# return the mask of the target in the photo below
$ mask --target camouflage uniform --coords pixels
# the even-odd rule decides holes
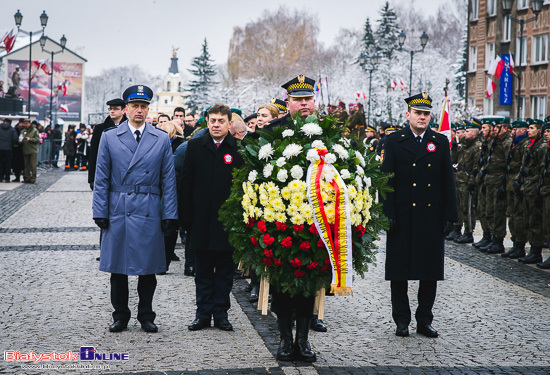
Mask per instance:
[[[486,215],[486,187],[484,184],[484,176],[485,174],[484,169],[488,159],[490,146],[493,138],[489,137],[482,139],[480,156],[478,162],[478,168],[476,172],[477,198],[476,210],[483,232],[483,237],[481,241],[473,244],[474,247],[484,246],[489,244],[491,239],[490,227]]]
[[[541,177],[539,185],[543,203],[542,205],[543,221],[543,236],[546,240],[550,238],[550,141],[545,141],[546,145],[546,150],[544,160],[542,164],[542,170]],[[537,263],[537,267],[545,269],[550,269],[550,258],[549,256],[545,262]],[[550,124],[548,121],[543,128],[550,129]]]
[[[455,173],[455,186],[457,193],[457,202],[459,210],[458,212],[459,218],[458,222],[453,224],[450,232],[446,237],[447,240],[451,240],[455,241],[462,236],[461,230],[462,230],[463,217],[461,217],[460,205],[459,188],[459,183],[456,177],[456,173],[458,161],[460,159],[463,152],[463,143],[456,136],[452,138],[450,146],[451,150],[451,162],[453,166]],[[460,129],[464,130],[465,128],[458,124],[451,124],[452,128],[455,132]]]

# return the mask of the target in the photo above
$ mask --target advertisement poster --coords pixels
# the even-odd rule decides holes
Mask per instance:
[[[82,75],[83,69],[83,63],[75,63],[55,62],[54,58],[53,71],[53,88],[51,88],[51,75],[50,77],[51,63],[49,60],[34,60],[31,67],[31,112],[39,112],[38,119],[43,120],[50,117],[50,97],[52,97],[52,111],[54,120],[61,119],[73,122],[81,122],[82,89],[83,79]],[[27,105],[29,87],[28,83],[29,79],[29,62],[22,60],[8,60],[8,76],[11,87],[13,80],[13,74],[19,66],[19,95]]]
[[[510,70],[510,62],[511,54],[501,54],[500,57],[504,63],[504,68],[500,77],[500,88],[499,105],[512,105],[513,89],[513,76]]]

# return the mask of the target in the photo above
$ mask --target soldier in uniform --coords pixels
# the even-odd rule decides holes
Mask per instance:
[[[444,135],[434,132],[428,128],[432,101],[426,92],[405,99],[408,105],[406,116],[409,122],[409,127],[388,136],[381,171],[394,174],[388,184],[394,189],[382,201],[384,214],[388,217],[390,226],[387,235],[385,279],[391,281],[392,316],[397,326],[395,334],[399,336],[409,336],[408,326],[411,320],[411,312],[407,294],[408,280],[420,280],[418,295],[418,307],[416,311],[417,333],[430,337],[437,337],[438,333],[432,326],[433,315],[432,310],[436,295],[437,281],[444,279],[444,227],[446,222],[458,220],[455,185],[450,155],[449,141]]]
[[[477,212],[483,232],[483,236],[481,240],[472,244],[475,248],[485,247],[491,243],[491,235],[489,223],[486,214],[486,187],[484,183],[485,169],[487,161],[490,155],[489,154],[490,146],[492,143],[492,139],[491,135],[494,125],[497,125],[490,119],[488,118],[481,121],[481,132],[480,136],[482,140],[480,156],[478,163],[478,168],[476,171],[476,183],[478,191],[477,194]]]
[[[464,135],[465,129],[462,124],[454,123],[450,127],[454,129],[455,135],[451,141],[451,160],[452,164],[456,171],[456,166],[458,162],[462,155],[463,148],[462,139]],[[462,236],[461,230],[462,230],[463,217],[461,217],[461,213],[460,208],[461,203],[459,197],[457,197],[457,201],[459,206],[459,221],[454,224],[450,232],[446,237],[447,240],[451,240],[455,241]],[[459,182],[455,176],[455,181],[457,193],[460,194],[459,185],[458,187]]]
[[[545,118],[545,123],[542,128],[544,133],[545,143],[546,143],[544,160],[542,164],[542,171],[539,185],[539,189],[542,200],[543,222],[543,236],[546,240],[550,238],[550,116]],[[536,263],[536,266],[543,269],[550,269],[550,256],[543,262]]]
[[[523,209],[523,204],[521,195],[514,194],[514,180],[520,171],[526,146],[529,141],[527,134],[528,125],[526,121],[517,120],[511,123],[513,141],[507,157],[506,186],[507,201],[508,225],[513,243],[513,247],[508,251],[501,254],[502,257],[516,259],[525,256],[525,244],[527,240],[526,228],[525,224],[526,218]]]
[[[542,121],[537,119],[530,119],[527,133],[529,138],[523,158],[522,165],[514,183],[514,191],[517,195],[521,195],[523,200],[523,208],[524,214],[528,221],[526,224],[527,230],[527,238],[531,246],[530,251],[526,256],[518,259],[521,262],[527,264],[534,264],[542,262],[542,248],[544,241],[542,230],[542,209],[540,195],[537,195],[537,188],[539,184],[547,145],[541,135]]]
[[[335,112],[333,116],[337,118],[339,120],[335,123],[340,126],[345,126],[344,125],[349,118],[349,115],[346,110],[346,106],[344,102],[340,101],[339,101],[338,105],[335,109]]]
[[[369,125],[366,125],[365,135],[366,137],[363,141],[365,145],[371,153],[372,152],[376,152],[378,145],[379,142],[375,135],[376,135],[376,130],[373,126]]]
[[[361,135],[361,130],[366,124],[365,113],[364,115],[363,105],[360,103],[353,103],[349,104],[350,114],[348,120],[348,127],[354,136],[357,136]]]
[[[285,101],[280,99],[272,98],[271,101],[271,103],[275,105],[279,111],[279,114],[278,118],[280,118],[284,116],[288,111]]]
[[[102,230],[101,253],[99,270],[111,273],[111,301],[114,308],[113,316],[114,322],[108,329],[112,332],[119,332],[126,329],[130,316],[128,304],[128,275],[138,275],[138,284],[137,289],[139,297],[137,318],[145,332],[157,332],[159,328],[153,323],[156,315],[152,308],[152,302],[157,283],[155,274],[166,271],[164,237],[177,229],[177,201],[175,176],[172,153],[168,134],[154,127],[145,121],[149,110],[149,105],[154,93],[148,86],[136,85],[126,89],[123,95],[128,115],[128,121],[104,131],[99,145],[93,194],[93,219]]]
[[[481,142],[478,137],[480,126],[473,122],[466,122],[464,136],[461,141],[462,149],[457,162],[457,170],[455,173],[455,177],[457,184],[457,198],[459,210],[459,222],[464,225],[464,234],[456,238],[454,241],[461,244],[468,243],[473,243],[473,233],[476,222],[475,201],[477,190],[475,187],[475,173],[479,159],[481,148]]]

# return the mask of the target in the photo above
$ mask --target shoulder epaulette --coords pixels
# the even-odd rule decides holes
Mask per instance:
[[[110,130],[118,128],[116,127],[118,126],[114,126],[107,128],[103,131],[105,132]]]

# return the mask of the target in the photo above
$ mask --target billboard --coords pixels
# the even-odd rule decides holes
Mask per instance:
[[[31,107],[31,111],[39,113],[38,118],[42,120],[50,117],[50,97],[52,97],[52,110],[54,119],[61,119],[73,122],[81,122],[81,118],[83,77],[83,63],[54,62],[53,67],[53,88],[51,88],[51,75],[50,77],[51,63],[49,60],[34,60],[31,66]],[[27,105],[29,89],[29,62],[22,60],[8,60],[8,76],[11,87],[14,73],[19,66],[19,88],[18,93]]]

